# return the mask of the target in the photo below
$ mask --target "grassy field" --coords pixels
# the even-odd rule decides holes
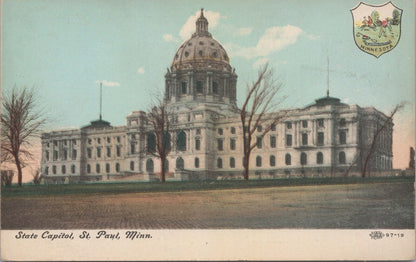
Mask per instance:
[[[1,221],[3,229],[89,229],[112,228],[173,229],[240,228],[345,228],[351,229],[366,228],[414,228],[414,178],[396,177],[394,178],[306,179],[250,181],[172,182],[164,184],[154,183],[131,183],[25,186],[21,188],[13,187],[3,189]]]
[[[389,183],[414,181],[414,177],[409,177],[399,176],[397,177],[369,177],[365,178],[357,177],[314,178],[298,178],[265,180],[251,180],[247,181],[239,180],[194,181],[166,182],[167,183],[153,182],[134,182],[92,183],[49,185],[39,185],[27,184],[22,187],[14,186],[2,187],[1,197],[17,196],[53,195],[72,194],[114,194],[129,193],[152,192],[175,192],[188,191],[211,190],[249,188],[258,188],[288,186],[315,185],[357,184],[374,183],[382,183],[389,182]]]

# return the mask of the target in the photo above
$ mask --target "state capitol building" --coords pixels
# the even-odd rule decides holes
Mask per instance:
[[[239,111],[236,101],[237,74],[230,64],[226,49],[208,32],[208,22],[202,12],[196,23],[196,32],[177,49],[172,63],[165,76],[165,104],[176,113],[170,128],[171,144],[172,148],[165,163],[166,175],[167,180],[241,179],[243,174],[243,133]],[[270,131],[262,138],[258,137],[257,146],[251,153],[250,162],[250,179],[268,178],[297,177],[342,176],[348,171],[349,175],[358,175],[360,171],[377,129],[387,121],[387,116],[373,107],[363,107],[343,103],[338,99],[328,95],[303,108],[288,109],[275,112],[275,115],[284,115],[282,121],[272,126]],[[134,180],[149,181],[158,179],[160,172],[159,159],[147,153],[145,149],[154,146],[155,136],[144,111],[133,111],[126,118],[126,126],[112,126],[109,122],[99,119],[82,128],[50,132],[42,134],[42,149],[41,170],[45,183],[63,183],[85,181],[101,181]],[[370,172],[384,172],[392,169],[392,141],[393,123],[389,122],[377,138],[369,165]],[[265,128],[260,125],[256,127],[259,133]]]

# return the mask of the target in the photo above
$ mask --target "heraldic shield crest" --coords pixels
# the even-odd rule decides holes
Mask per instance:
[[[361,2],[354,8],[351,11],[353,18],[353,26],[354,40],[359,49],[378,58],[383,54],[390,51],[398,44],[401,33],[401,19],[403,10],[397,7],[390,2],[378,6],[370,5]]]

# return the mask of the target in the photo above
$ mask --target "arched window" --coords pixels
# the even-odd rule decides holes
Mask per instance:
[[[291,155],[290,154],[286,154],[285,157],[285,164],[287,165],[291,165]]]
[[[274,167],[276,163],[275,158],[275,156],[274,155],[270,155],[270,160],[269,158],[270,162],[270,166]]]
[[[151,173],[154,172],[154,166],[153,161],[152,159],[148,159],[146,162],[146,171]]]
[[[199,168],[199,159],[200,158],[196,157],[195,156],[194,163],[195,168]]]
[[[256,159],[256,165],[257,167],[261,167],[262,165],[262,158],[259,156],[257,156]]]
[[[183,158],[179,157],[176,159],[176,168],[179,169],[184,169],[184,162]]]
[[[345,152],[341,151],[340,153],[339,151],[339,163],[341,164],[345,164],[346,162],[346,157]]]
[[[223,159],[219,158],[217,160],[217,168],[222,168],[223,167],[222,160]]]
[[[176,144],[178,152],[179,151],[186,151],[186,133],[182,130],[177,133],[177,139]]]
[[[98,164],[96,164],[96,172],[97,174],[100,173],[100,165]]]
[[[317,161],[316,159],[317,163],[318,164],[323,164],[323,153],[322,152],[318,152],[317,155]]]
[[[76,166],[75,165],[71,165],[71,172],[73,175],[76,171]]]
[[[235,168],[235,158],[234,157],[230,157],[230,164],[229,162],[230,168]]]
[[[88,174],[91,173],[91,168],[90,164],[87,164],[87,172]]]
[[[301,165],[306,165],[307,163],[307,154],[303,152],[302,151],[300,158],[301,156]]]
[[[130,164],[130,170],[133,171],[134,169],[135,164],[134,161],[131,161]]]
[[[64,174],[66,173],[66,166],[64,165],[62,165],[61,169],[61,173]]]
[[[106,173],[109,173],[110,171],[110,164],[108,163],[106,163]]]
[[[117,162],[115,166],[116,172],[119,172],[120,170],[120,164],[118,163]]]
[[[147,134],[147,151],[150,153],[152,153],[156,151],[156,138],[154,133],[151,133]]]

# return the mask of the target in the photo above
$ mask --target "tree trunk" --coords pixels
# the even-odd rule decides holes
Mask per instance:
[[[165,158],[161,158],[161,172],[160,179],[163,184],[165,181],[165,165],[164,167]]]
[[[15,164],[17,168],[18,174],[18,184],[21,188],[22,184],[22,170],[20,161],[18,157],[15,157]]]
[[[250,154],[248,154],[244,156],[244,180],[248,180],[249,178],[249,160]]]

